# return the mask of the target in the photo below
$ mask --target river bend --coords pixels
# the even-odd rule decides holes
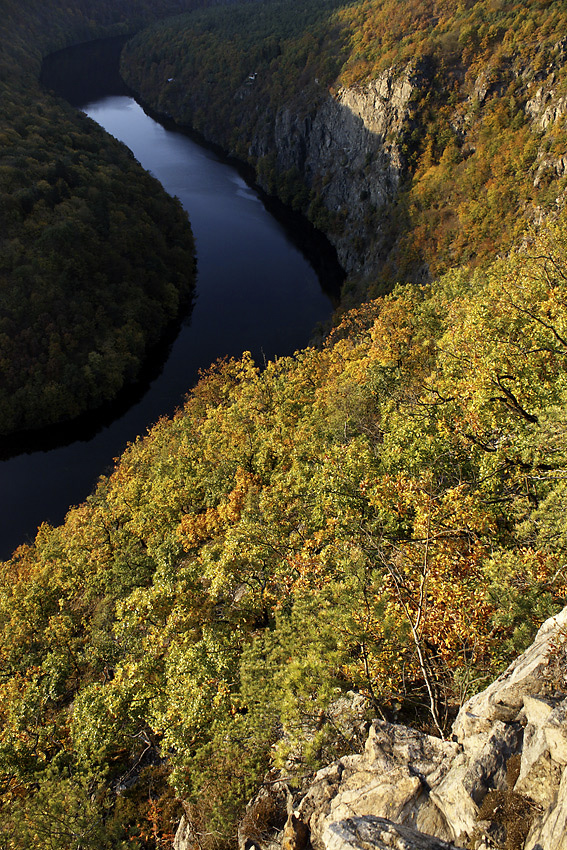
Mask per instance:
[[[158,178],[168,192],[178,197],[189,215],[196,243],[198,270],[195,305],[172,345],[164,363],[153,364],[155,375],[138,399],[108,423],[98,423],[70,436],[67,429],[61,429],[61,440],[69,443],[48,449],[44,446],[0,462],[0,558],[7,558],[18,544],[32,541],[39,523],[61,524],[69,506],[82,502],[128,443],[147,430],[161,416],[171,414],[197,380],[199,371],[220,356],[237,356],[248,349],[260,363],[267,358],[289,354],[307,344],[316,325],[330,317],[341,271],[330,261],[323,281],[328,283],[328,268],[332,271],[331,291],[326,293],[304,250],[317,257],[324,252],[304,227],[301,250],[287,227],[268,212],[259,193],[249,186],[235,168],[185,134],[154,119],[108,75],[108,62],[96,64],[106,70],[105,80],[94,85],[92,69],[86,72],[81,64],[89,47],[63,52],[65,78],[73,81],[71,100],[111,134],[128,145],[142,165]]]

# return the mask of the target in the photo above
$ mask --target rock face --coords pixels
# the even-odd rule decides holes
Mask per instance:
[[[507,669],[491,686],[464,704],[455,722],[451,741],[444,741],[403,726],[376,720],[372,723],[363,754],[345,757],[317,773],[297,800],[288,792],[288,820],[283,830],[263,841],[241,833],[239,850],[273,848],[327,850],[380,850],[385,847],[407,850],[437,850],[453,846],[485,850],[567,850],[567,609],[543,624],[532,646]],[[270,786],[281,796],[284,787]]]
[[[222,120],[208,108],[198,87],[179,83],[171,84],[170,73],[164,67],[161,93],[133,69],[124,68],[127,82],[153,107],[184,125],[193,127],[206,138],[255,168],[257,182],[269,193],[279,194],[285,202],[293,204],[293,189],[288,193],[281,190],[287,179],[296,180],[295,188],[312,190],[317,199],[317,209],[308,214],[335,246],[341,264],[348,274],[367,274],[379,268],[391,246],[392,236],[386,224],[388,207],[395,201],[401,183],[409,171],[402,151],[416,124],[420,89],[426,91],[431,84],[432,71],[425,59],[401,69],[387,69],[368,84],[340,89],[332,94],[315,79],[277,105],[270,103],[269,93],[263,89],[262,74],[244,80],[230,101]],[[307,213],[309,201],[305,197],[297,203]]]
[[[144,61],[138,58],[132,65],[128,59],[121,69],[128,84],[148,103],[160,112],[193,129],[255,169],[257,182],[270,194],[279,195],[284,202],[301,208],[326,235],[336,248],[339,261],[348,274],[367,274],[379,268],[394,239],[389,230],[387,211],[396,198],[400,184],[409,171],[402,151],[416,125],[420,90],[427,91],[431,84],[432,71],[427,60],[421,59],[402,69],[388,68],[368,84],[339,89],[332,93],[315,78],[275,103],[262,73],[249,75],[228,100],[221,91],[214,96],[222,104],[220,113],[210,109],[207,97],[198,84],[171,78],[171,70],[164,60],[156,73],[163,81],[158,84],[138,72]],[[317,198],[314,210],[310,202],[313,196]]]
[[[368,85],[340,90],[333,96],[327,92],[311,102],[307,109],[299,102],[283,106],[264,127],[257,126],[249,151],[251,158],[257,160],[274,152],[276,172],[283,174],[295,168],[309,188],[316,188],[323,204],[328,211],[342,221],[341,232],[332,231],[330,235],[337,249],[339,259],[347,272],[368,272],[377,262],[385,245],[385,236],[380,227],[380,212],[394,200],[405,169],[401,148],[412,121],[416,89],[429,85],[426,68],[409,66],[402,73],[386,70]]]
[[[405,66],[385,69],[369,82],[329,91],[326,83],[305,73],[290,85],[275,79],[268,67],[261,65],[229,83],[196,77],[181,69],[178,77],[171,70],[180,60],[177,47],[147,64],[147,47],[126,48],[123,66],[126,82],[160,112],[193,129],[255,170],[256,180],[269,193],[308,216],[335,246],[339,260],[350,279],[344,295],[376,291],[376,283],[412,280],[418,284],[428,279],[433,246],[440,247],[440,270],[473,256],[458,243],[466,239],[467,205],[460,196],[467,186],[452,184],[451,163],[455,162],[455,179],[472,172],[474,160],[466,167],[459,165],[480,151],[475,171],[489,175],[488,150],[479,140],[492,125],[496,101],[515,112],[510,132],[525,123],[534,143],[525,147],[526,166],[535,191],[532,202],[520,191],[518,213],[537,222],[549,213],[548,187],[558,186],[557,207],[565,204],[566,192],[561,181],[567,172],[567,157],[557,140],[567,114],[567,96],[564,91],[567,37],[554,45],[541,44],[535,62],[520,51],[516,57],[495,55],[479,67],[465,58],[438,62],[436,48]],[[526,144],[506,135],[505,147]],[[487,187],[482,176],[478,189],[482,198]],[[506,228],[494,237],[507,243]],[[475,255],[478,235],[470,246]],[[431,242],[431,228],[440,231]]]

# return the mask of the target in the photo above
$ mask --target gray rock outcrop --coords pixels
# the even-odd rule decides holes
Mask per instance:
[[[390,69],[383,72],[373,81],[363,86],[339,89],[333,96],[327,92],[311,102],[306,111],[299,102],[281,107],[263,132],[257,127],[249,152],[253,159],[258,160],[270,153],[275,153],[275,165],[278,173],[282,174],[296,168],[308,187],[318,189],[321,200],[327,210],[343,222],[339,232],[335,227],[329,235],[335,245],[341,263],[347,272],[369,272],[386,248],[385,236],[380,227],[380,211],[394,200],[406,168],[401,150],[405,137],[411,127],[416,90],[428,85],[428,76],[424,68],[409,66],[401,72]]]
[[[314,850],[379,850],[383,847],[417,850],[456,846],[484,850],[567,850],[567,608],[543,624],[532,646],[486,689],[463,705],[453,726],[451,741],[444,741],[406,727],[377,720],[372,723],[363,754],[347,756],[320,771],[289,807],[287,824],[270,846],[301,850],[310,846]],[[247,847],[246,834],[241,834],[240,849]],[[261,842],[252,845],[263,850]]]
[[[450,845],[443,841],[416,832],[410,828],[395,824],[383,819],[370,816],[366,816],[330,824],[324,836],[324,842],[327,850],[352,850],[363,847],[367,850],[451,850],[455,845]]]
[[[261,73],[247,75],[228,102],[224,102],[224,118],[219,120],[200,87],[172,81],[170,70],[165,62],[159,72],[163,78],[161,93],[132,67],[126,81],[154,108],[184,125],[190,126],[232,155],[244,160],[256,170],[256,180],[268,193],[278,194],[287,204],[299,206],[328,237],[336,248],[339,261],[348,274],[367,275],[380,268],[395,236],[387,223],[389,207],[395,202],[401,182],[409,174],[403,151],[416,125],[420,90],[426,90],[431,84],[431,69],[424,59],[404,67],[384,70],[373,81],[331,92],[316,79],[310,80],[303,86],[274,104]],[[292,188],[287,192],[283,189],[289,176]],[[294,198],[294,190],[300,191],[301,199]],[[311,204],[312,197],[317,198],[314,211]]]

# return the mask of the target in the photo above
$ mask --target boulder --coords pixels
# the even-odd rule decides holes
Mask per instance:
[[[443,778],[459,749],[455,743],[442,741],[409,728],[376,719],[371,726],[363,755],[344,757],[333,766],[318,773],[297,809],[299,815],[309,825],[312,845],[315,849],[323,847],[322,836],[329,824],[354,816],[371,815],[422,828],[423,823],[434,824],[439,833],[449,836],[450,831],[444,827],[442,817],[436,807],[430,803],[429,789]]]
[[[468,747],[472,743],[475,734],[485,735],[488,724],[496,720],[507,722],[517,719],[527,696],[538,695],[545,685],[544,672],[548,666],[549,654],[557,639],[567,627],[567,606],[562,612],[544,622],[538,632],[532,645],[508,667],[506,671],[486,689],[466,702],[461,709],[453,726],[453,734]]]
[[[566,662],[567,608],[543,624],[534,642],[494,683],[463,705],[452,728],[452,740],[445,741],[398,724],[374,719],[362,753],[341,758],[317,773],[295,798],[285,785],[280,790],[280,810],[287,794],[287,821],[280,833],[265,840],[241,833],[240,848],[300,850],[323,850],[379,850],[386,847],[398,850],[435,850],[457,846],[480,850],[567,850],[567,723]]]
[[[524,846],[525,850],[567,850],[567,773],[564,769],[553,803],[549,805],[543,816],[535,820]]]
[[[457,850],[455,846],[407,827],[395,824],[381,818],[370,816],[352,818],[336,823],[330,824],[323,836],[324,846],[329,850]]]

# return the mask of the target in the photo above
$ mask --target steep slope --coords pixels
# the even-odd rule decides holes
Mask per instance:
[[[263,183],[309,214],[332,235],[353,272],[351,298],[391,283],[398,274],[431,282],[404,286],[344,314],[321,350],[308,349],[258,369],[249,356],[211,366],[172,421],[163,420],[130,447],[85,503],[71,510],[61,528],[41,527],[34,545],[21,547],[3,567],[0,583],[0,835],[6,850],[49,844],[53,850],[170,847],[183,813],[184,835],[204,850],[234,847],[247,799],[282,774],[295,789],[324,764],[358,753],[361,723],[377,716],[386,724],[416,723],[436,741],[448,733],[458,708],[531,641],[539,625],[565,604],[567,594],[565,521],[567,362],[567,224],[561,207],[563,125],[562,8],[535,1],[521,8],[505,4],[356,4],[343,8],[282,4],[218,9],[147,31],[132,43],[123,67],[153,104],[191,123],[254,165]],[[25,141],[43,114],[23,87],[9,89],[28,134],[12,128]],[[23,179],[11,161],[7,173],[19,189]],[[526,224],[530,217],[545,222],[537,233]],[[503,252],[521,234],[522,248]],[[478,267],[457,266],[464,257]]]
[[[483,263],[518,240],[527,222],[555,213],[564,193],[564,100],[567,93],[564,10],[554,2],[506,4],[483,1],[468,4],[420,2],[402,4],[378,0],[368,3],[336,4],[276,2],[200,12],[143,32],[127,46],[122,64],[126,79],[154,108],[166,112],[254,166],[260,183],[307,213],[331,238],[353,283],[359,282],[358,298],[396,280],[419,280],[465,262]]]
[[[110,401],[140,376],[146,357],[171,322],[190,305],[194,283],[194,248],[188,220],[179,203],[167,197],[158,182],[142,171],[129,152],[83,116],[37,87],[42,53],[82,39],[129,30],[155,19],[156,12],[187,8],[176,3],[117,2],[78,2],[69,7],[57,1],[20,3],[4,2],[0,27],[0,93],[2,100],[2,131],[0,135],[0,435],[14,434],[70,419]]]
[[[2,828],[8,850],[37,844],[55,816],[88,847],[151,846],[155,836],[167,847],[181,813],[173,798],[182,799],[186,819],[204,847],[232,847],[245,804],[271,768],[280,768],[297,785],[318,766],[359,748],[356,726],[362,715],[418,722],[432,735],[447,731],[459,705],[531,640],[538,624],[565,604],[565,414],[567,362],[566,226],[563,220],[521,251],[481,272],[453,271],[428,288],[407,287],[347,314],[322,351],[306,350],[269,364],[261,373],[248,357],[214,366],[190,395],[184,409],[135,442],[86,503],[70,511],[62,528],[42,527],[33,546],[21,547],[3,568],[0,590]],[[334,707],[350,693],[357,707],[350,721]]]
[[[300,850],[359,850],[370,847],[380,850],[393,847],[403,850],[450,850],[454,848],[517,850],[562,850],[565,846],[567,815],[565,768],[567,761],[565,714],[567,706],[566,683],[566,644],[567,608],[543,623],[533,644],[487,689],[465,702],[454,723],[450,740],[443,741],[410,728],[380,720],[373,721],[362,754],[346,756],[317,773],[299,794],[282,781],[272,780],[249,805],[239,837],[239,848],[273,848],[290,845]],[[271,801],[274,814],[281,802],[289,812],[284,828],[278,832],[268,820],[254,819],[254,811],[267,810]],[[189,850],[191,843],[182,838],[188,826],[184,818],[179,828],[174,850]]]

